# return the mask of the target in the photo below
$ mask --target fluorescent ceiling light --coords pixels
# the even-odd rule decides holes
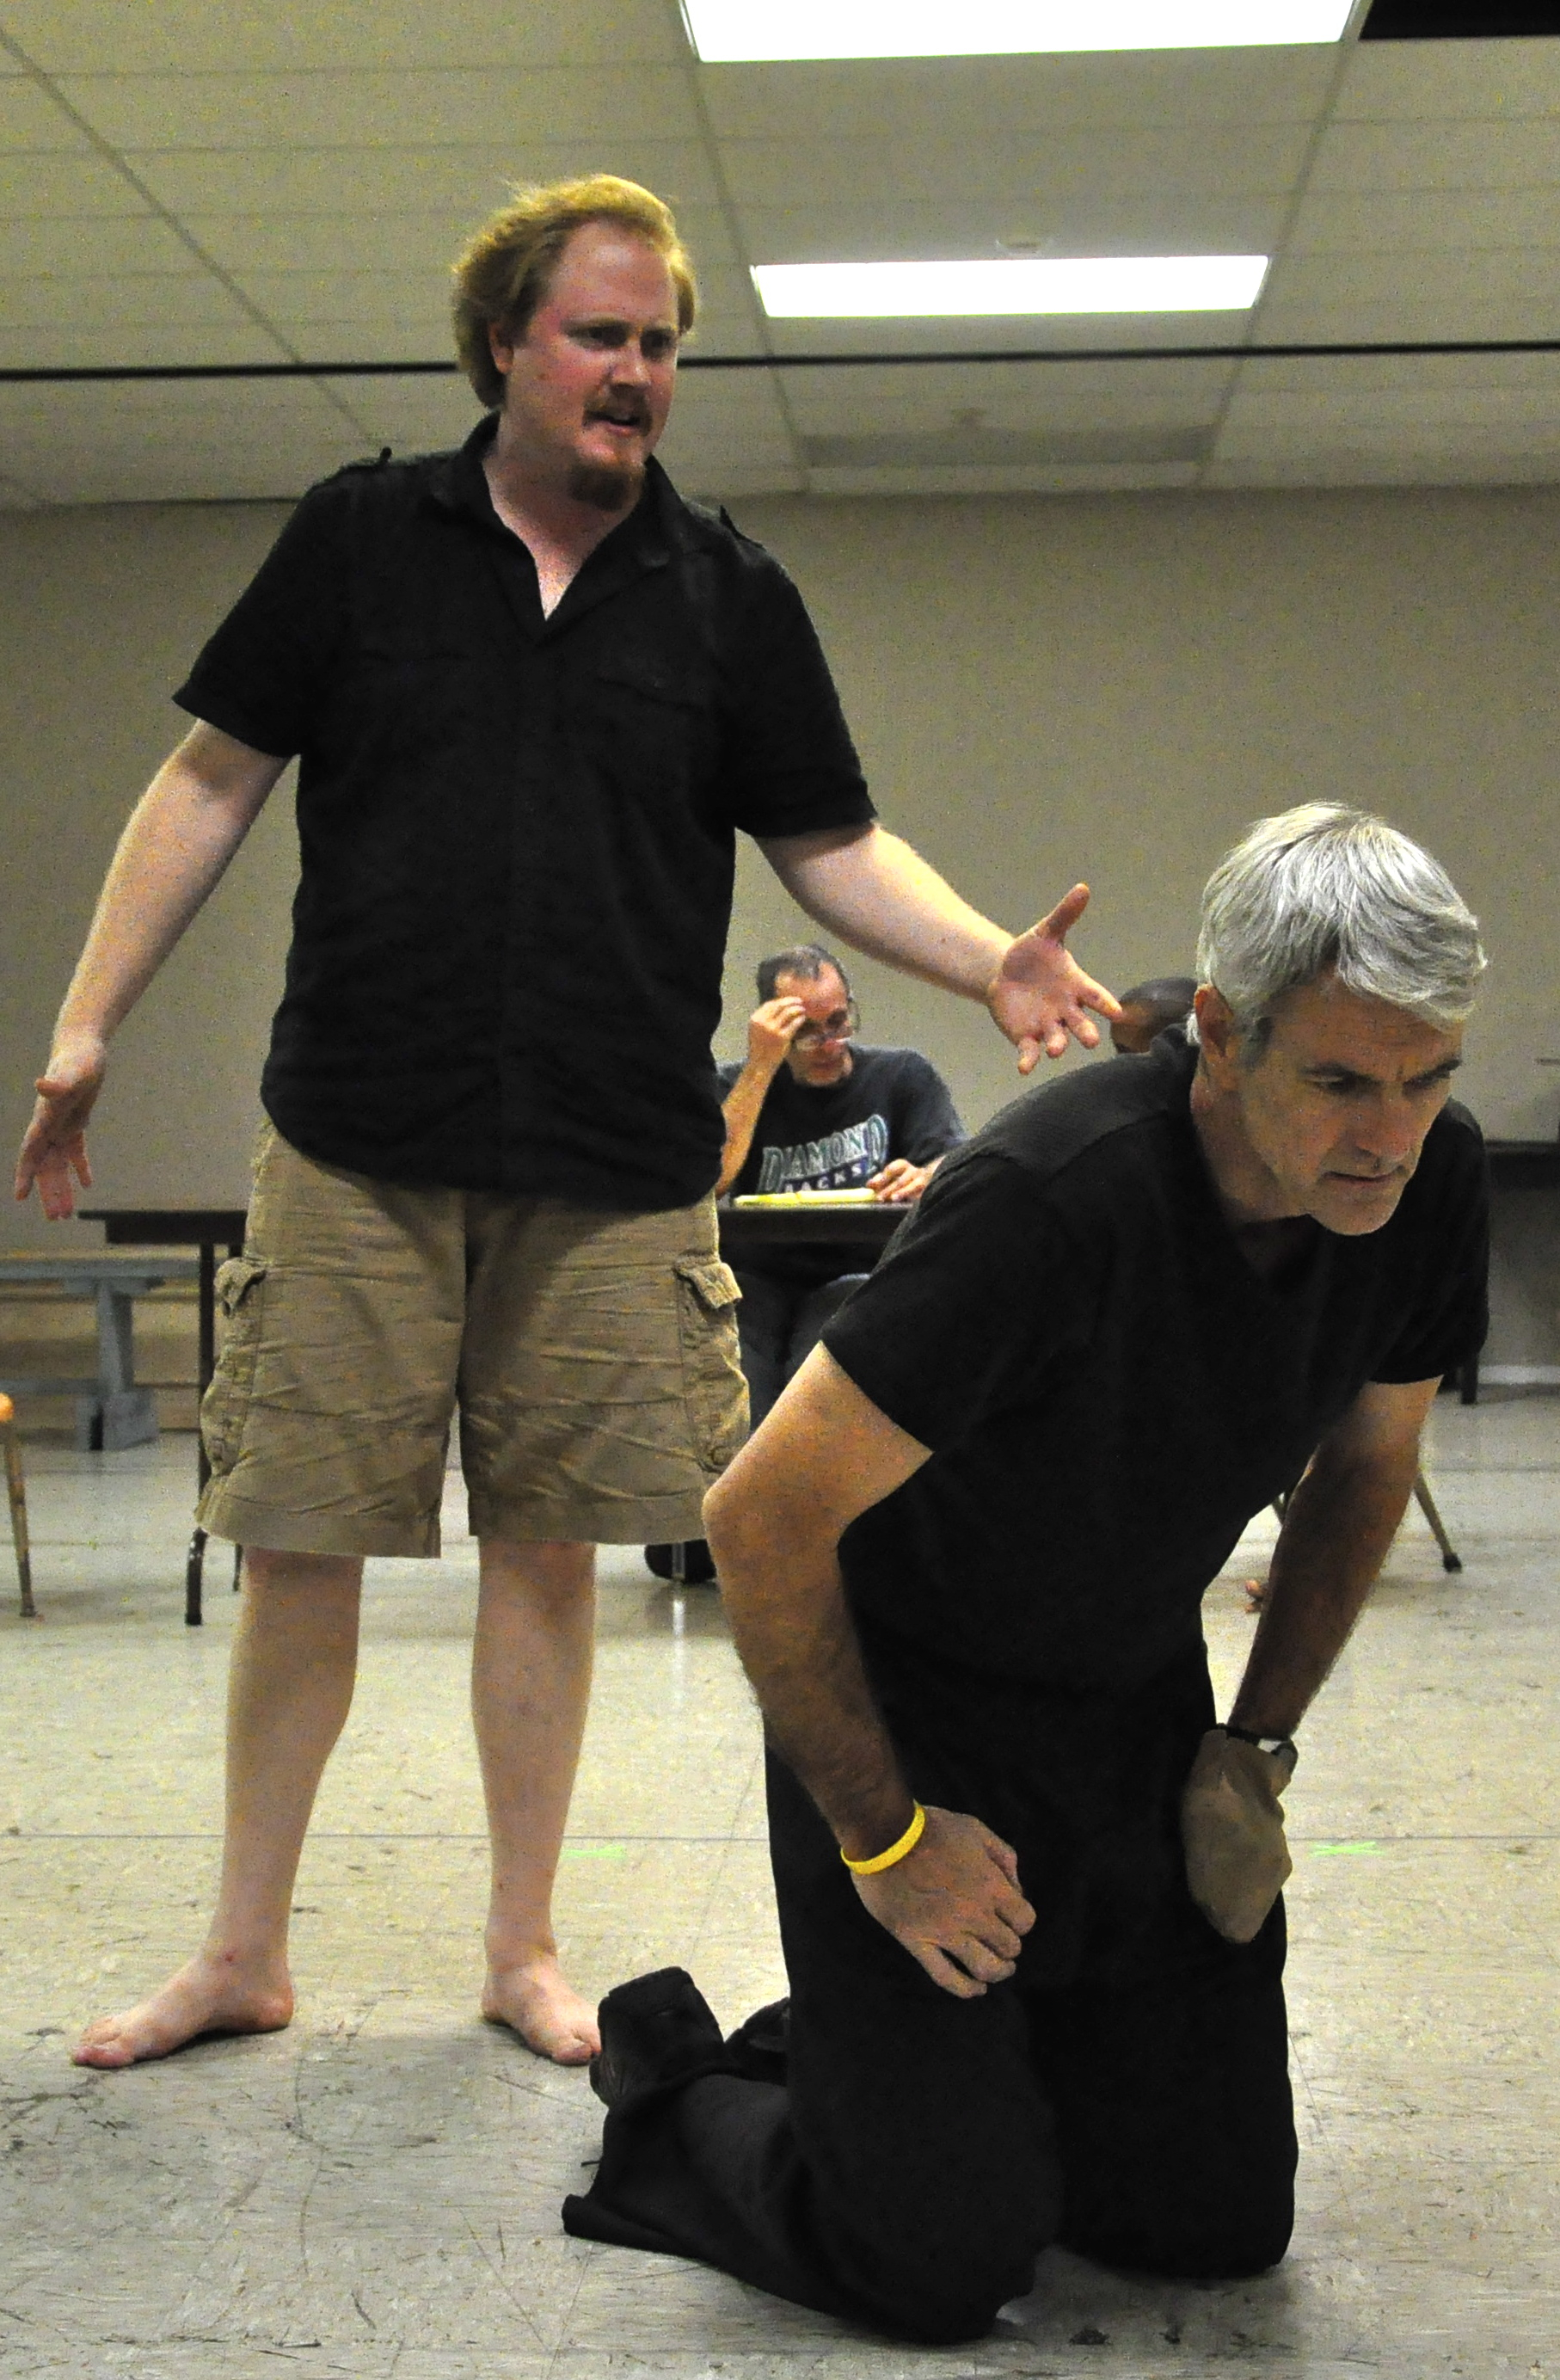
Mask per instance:
[[[1350,13],[1349,0],[682,0],[694,47],[705,62],[936,56],[1320,43],[1340,41]]]
[[[1208,255],[913,262],[778,264],[753,267],[753,277],[766,312],[770,318],[901,318],[1111,314],[1244,310],[1254,304],[1268,266],[1267,257]]]

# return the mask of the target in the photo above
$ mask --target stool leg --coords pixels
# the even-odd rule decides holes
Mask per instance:
[[[1421,1472],[1415,1476],[1414,1495],[1440,1548],[1444,1570],[1448,1572],[1460,1572],[1463,1567],[1462,1561],[1453,1547]]]
[[[19,1616],[24,1619],[38,1618],[31,1585],[29,1537],[23,1475],[14,1420],[6,1419],[0,1427],[4,1435],[6,1465],[12,1529],[20,1589]]]
[[[187,1626],[194,1627],[203,1625],[202,1595],[203,1560],[207,1538],[204,1529],[197,1525],[193,1532],[187,1553],[185,1620]]]

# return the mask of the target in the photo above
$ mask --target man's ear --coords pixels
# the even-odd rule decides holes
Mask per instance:
[[[499,372],[506,376],[513,363],[515,342],[503,324],[490,321],[486,328],[490,357]]]
[[[1199,985],[1193,1002],[1203,1062],[1215,1080],[1223,1080],[1236,1071],[1238,1037],[1235,1016],[1227,1002],[1213,984]]]

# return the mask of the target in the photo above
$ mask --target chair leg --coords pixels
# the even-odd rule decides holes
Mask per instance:
[[[1416,1476],[1413,1493],[1422,1513],[1435,1538],[1441,1552],[1444,1569],[1447,1573],[1460,1572],[1463,1568],[1462,1560],[1453,1547],[1424,1477],[1421,1471]]]
[[[0,1396],[0,1437],[4,1438],[5,1458],[12,1530],[19,1584],[19,1618],[35,1620],[38,1616],[32,1594],[25,1488],[12,1402],[8,1397]]]

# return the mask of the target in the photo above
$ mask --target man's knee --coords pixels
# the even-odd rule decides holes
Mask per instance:
[[[849,2255],[848,2287],[868,2319],[899,2337],[926,2345],[957,2345],[988,2335],[1002,2306],[1031,2289],[1035,2260],[1050,2235],[1041,2209],[1030,2208],[976,2230],[953,2222],[937,2226],[935,2234],[910,2238],[886,2252],[881,2246]]]
[[[1193,2193],[1169,2194],[1156,2206],[1101,2205],[1065,2223],[1061,2236],[1069,2249],[1112,2268],[1191,2281],[1233,2280],[1267,2271],[1284,2259],[1291,2239],[1294,2213],[1292,2169],[1240,2181],[1232,2178],[1228,2191],[1211,2204]]]
[[[242,1551],[242,1578],[246,1586],[273,1596],[299,1596],[355,1600],[360,1588],[364,1565],[361,1556],[311,1553],[248,1546]]]

